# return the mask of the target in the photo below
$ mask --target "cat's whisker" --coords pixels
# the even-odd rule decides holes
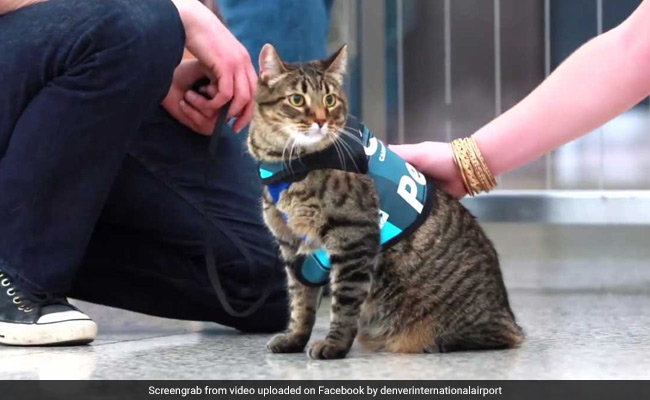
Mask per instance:
[[[337,131],[342,134],[343,134],[356,142],[361,145],[364,146],[364,144],[360,137],[356,134],[359,132],[353,132],[349,131],[345,128],[342,128]]]
[[[283,166],[288,166],[287,161],[290,161],[291,157],[291,155],[290,154],[288,159],[285,158],[286,152],[288,148],[291,144],[294,139],[290,137],[288,138],[291,140],[287,140],[283,148],[282,155],[282,160]],[[283,126],[276,130],[271,132],[271,134],[276,134],[286,130],[294,128],[292,126],[286,125],[288,126]]]
[[[289,171],[293,174],[293,168],[290,162],[293,158],[293,152],[295,145],[295,139],[292,138],[291,140],[291,144],[289,152],[289,160],[288,167]]]
[[[335,138],[330,135],[325,136],[332,142],[337,153],[338,158],[341,165],[345,168],[345,160],[341,151],[335,139]]]
[[[333,141],[338,153],[343,167],[345,170],[346,164],[345,155],[343,154],[343,150],[342,146],[339,142],[341,138],[337,135],[332,134]],[[332,131],[335,132],[337,131]]]
[[[345,143],[340,137],[336,140],[342,145],[342,149],[346,151],[350,157],[357,171],[361,171],[361,170],[354,159],[353,153],[354,153],[349,144]]]
[[[344,169],[345,169],[346,165],[346,161],[344,156],[343,151],[340,146],[336,141],[337,140],[333,140],[335,147],[336,151],[337,149],[337,154]]]
[[[344,127],[339,128],[339,130],[347,132],[351,134],[355,137],[357,138],[361,138],[362,137],[362,133],[360,130],[351,128],[352,127],[346,126],[342,126]]]
[[[293,140],[291,137],[290,140],[287,140],[283,148],[282,155],[282,162],[284,167],[288,166],[287,165],[287,160],[285,157],[286,152]],[[289,156],[290,158],[290,155]]]
[[[362,137],[363,133],[360,129],[355,129],[350,127],[346,125],[345,127],[344,125],[341,129],[345,130],[350,133],[354,134],[355,137]]]
[[[290,150],[289,152],[289,169],[292,174],[294,173],[294,170],[292,165],[290,162],[290,161],[294,159],[293,153],[297,145],[299,146],[296,140],[292,138]]]
[[[300,149],[300,144],[294,139],[292,139],[292,143],[289,155],[291,161],[293,158],[293,152],[297,145],[299,151]],[[289,168],[291,173],[293,174],[294,172],[293,168],[290,163],[289,166]],[[298,150],[297,155],[298,160],[300,160],[300,153]]]

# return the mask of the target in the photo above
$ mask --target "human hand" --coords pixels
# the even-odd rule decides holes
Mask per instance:
[[[451,147],[448,143],[438,142],[424,142],[419,144],[409,145],[405,145],[389,146],[390,149],[399,155],[422,172],[430,177],[446,192],[459,199],[467,195],[466,191],[454,161],[453,154]]]
[[[163,100],[162,105],[173,117],[196,132],[205,135],[212,135],[220,109],[215,107],[213,103],[204,97],[205,94],[210,100],[216,95],[217,89],[215,85],[211,84],[203,88],[201,94],[191,89],[197,81],[206,76],[206,68],[202,66],[198,60],[193,59],[182,61],[175,71],[171,87],[165,99]]]
[[[186,36],[186,47],[198,60],[204,68],[203,76],[208,75],[217,91],[204,103],[198,97],[196,102],[192,102],[185,96],[186,104],[194,105],[195,110],[185,109],[198,118],[194,111],[214,113],[231,100],[228,119],[237,118],[232,130],[239,132],[249,123],[252,118],[254,106],[254,96],[257,85],[257,75],[253,67],[250,56],[245,48],[219,20],[215,15],[199,2],[195,0],[172,0],[178,9],[185,28]],[[202,120],[200,133],[209,134],[211,129],[206,133],[207,122]]]

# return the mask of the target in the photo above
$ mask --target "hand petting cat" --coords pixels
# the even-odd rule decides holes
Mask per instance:
[[[467,193],[454,162],[452,150],[448,143],[438,142],[423,142],[425,143],[406,145],[398,145],[390,146],[390,149],[399,155],[418,169],[434,179],[440,188],[456,198],[460,199],[467,195]]]
[[[212,133],[219,111],[223,105],[231,101],[228,119],[237,118],[233,128],[236,133],[240,131],[251,121],[254,105],[253,99],[257,84],[257,76],[249,55],[246,49],[228,30],[214,14],[199,2],[192,0],[172,0],[178,9],[186,31],[186,47],[198,59],[183,61],[176,70],[171,88],[162,105],[175,118],[198,133],[208,135]],[[190,90],[193,83],[207,75],[213,83],[207,88],[208,100]]]

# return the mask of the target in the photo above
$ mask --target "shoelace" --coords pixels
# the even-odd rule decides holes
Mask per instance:
[[[215,241],[213,228],[222,229],[212,224],[206,218],[205,229],[206,236],[205,251],[205,255],[206,265],[211,284],[216,296],[224,310],[230,315],[237,318],[244,318],[249,316],[260,310],[271,294],[275,285],[277,276],[281,266],[279,258],[279,249],[276,249],[276,260],[273,267],[264,290],[258,299],[249,307],[242,311],[235,310],[229,302],[221,284],[217,270],[214,247]],[[213,163],[216,163],[218,143],[222,135],[227,122],[227,116],[229,111],[230,103],[227,103],[221,110],[215,126],[213,134],[210,139],[208,152]],[[204,179],[204,187],[206,194],[204,200],[204,207],[207,212],[208,194],[209,183],[216,169],[209,165],[206,171]],[[247,262],[250,272],[252,269],[252,258],[245,246],[240,245],[239,248]],[[193,90],[198,93],[202,93],[200,87],[209,85],[210,81],[206,78],[196,82],[193,86]],[[236,241],[238,240],[231,235],[225,234]]]
[[[6,295],[12,298],[12,302],[16,305],[19,310],[28,313],[32,312],[34,309],[34,304],[27,298],[22,296],[14,286],[12,286],[12,282],[10,278],[0,269],[0,287],[2,287],[2,291],[5,291]]]
[[[42,295],[34,294],[30,296],[27,296],[20,292],[16,287],[12,285],[12,281],[4,271],[0,270],[0,288],[7,296],[11,297],[14,305],[21,311],[25,313],[32,313],[36,308],[48,305],[54,305],[59,304],[64,305],[68,305],[66,301],[58,298],[55,298],[49,295]]]

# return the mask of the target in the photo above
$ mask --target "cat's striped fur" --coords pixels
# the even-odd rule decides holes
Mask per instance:
[[[280,245],[284,260],[288,266],[300,255],[307,255],[324,245],[330,255],[332,267],[331,280],[332,297],[330,330],[326,338],[313,344],[308,351],[312,359],[344,358],[358,334],[362,344],[371,349],[410,353],[505,348],[519,344],[524,337],[510,308],[496,253],[491,243],[473,217],[458,201],[441,191],[437,191],[437,205],[419,229],[388,250],[381,252],[378,222],[378,199],[371,179],[367,176],[335,170],[317,170],[309,173],[306,178],[291,185],[275,205],[267,191],[263,197],[264,220]],[[345,47],[328,60],[302,64],[283,64],[272,46],[266,45],[260,57],[261,78],[256,98],[257,103],[248,141],[250,153],[260,161],[287,160],[332,146],[344,131],[347,116],[347,102],[342,87],[347,55]],[[291,268],[287,268],[291,305],[291,322],[287,333],[276,336],[267,345],[272,352],[302,352],[308,343],[315,320],[319,289],[304,286],[295,279]],[[336,105],[328,107],[324,99],[327,94],[336,95]],[[303,97],[304,105],[291,100],[293,93]],[[281,211],[287,216],[287,222],[282,218]]]

